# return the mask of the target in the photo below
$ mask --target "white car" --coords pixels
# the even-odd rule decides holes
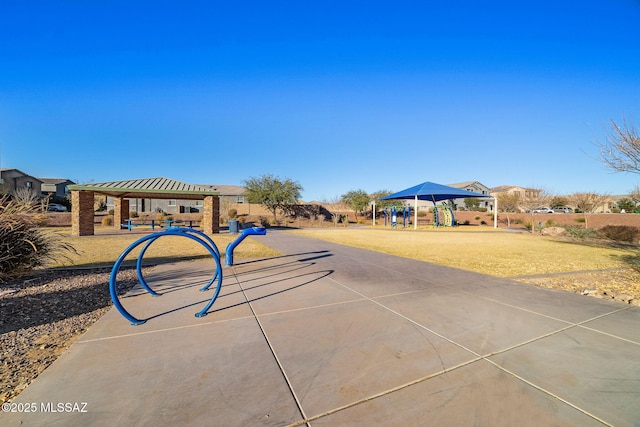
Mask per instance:
[[[534,213],[544,213],[551,214],[555,211],[547,207],[540,207],[533,210]]]
[[[67,207],[63,205],[54,203],[50,203],[52,204],[49,204],[47,210],[51,212],[65,212],[67,211]]]

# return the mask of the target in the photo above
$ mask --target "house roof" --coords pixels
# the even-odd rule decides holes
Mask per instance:
[[[220,196],[237,196],[244,195],[246,191],[244,187],[232,185],[205,184],[200,184],[201,187],[207,188],[218,192]]]
[[[450,184],[447,184],[448,186],[456,188],[463,188],[477,184],[486,187],[478,181],[468,181],[464,182]]]
[[[66,183],[75,184],[74,182],[66,178],[38,178],[45,184],[57,184]]]
[[[37,178],[22,171],[18,169],[12,168],[0,168],[0,172],[9,172],[14,171],[19,174],[25,177],[33,178],[35,180],[42,182],[41,179]]]
[[[219,195],[219,193],[213,189],[198,185],[190,184],[162,177],[148,178],[98,183],[83,185],[70,185],[68,190],[75,191],[83,190],[95,192],[118,198],[138,198],[169,199],[200,200],[207,196]]]

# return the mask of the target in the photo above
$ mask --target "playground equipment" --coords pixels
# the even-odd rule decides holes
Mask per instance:
[[[402,214],[402,227],[408,227],[411,214],[411,207],[406,205],[399,207],[394,206],[390,208],[384,208],[383,212],[384,216],[384,225],[387,226],[388,221],[392,228],[398,227],[398,216]],[[433,226],[437,227],[448,226],[455,226],[455,217],[451,206],[445,203],[434,205],[433,212]]]
[[[394,206],[390,208],[384,208],[383,212],[384,216],[384,224],[386,227],[388,218],[390,219],[390,224],[394,229],[397,225],[398,214],[402,214],[402,226],[407,227],[410,216],[410,206],[404,206],[398,207]]]
[[[144,244],[137,257],[136,265],[137,277],[142,287],[153,296],[157,297],[162,295],[149,287],[142,273],[142,261],[145,254],[150,245],[160,238],[166,236],[176,236],[188,238],[200,244],[209,252],[216,264],[216,270],[210,280],[200,291],[207,291],[217,280],[217,284],[211,298],[204,308],[195,314],[196,317],[202,317],[207,315],[207,311],[212,307],[220,292],[223,278],[219,250],[211,238],[200,231],[189,228],[172,227],[165,230],[144,236],[133,243],[123,251],[114,264],[110,275],[109,288],[113,304],[123,317],[130,321],[132,325],[142,325],[149,319],[140,319],[135,317],[126,310],[120,301],[117,290],[117,275],[125,258],[140,245]],[[233,262],[233,250],[247,235],[266,235],[266,228],[254,227],[245,230],[238,238],[227,246],[226,253],[226,265],[231,266]]]
[[[448,204],[442,203],[442,204],[434,206],[434,224],[436,227],[443,226],[455,226],[455,219],[452,208]]]

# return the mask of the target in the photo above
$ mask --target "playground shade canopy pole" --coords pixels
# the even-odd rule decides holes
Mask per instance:
[[[491,195],[477,193],[428,181],[381,198],[380,200],[414,199],[414,229],[417,229],[417,220],[418,200],[427,200],[432,201],[435,207],[437,201],[450,200],[461,198],[491,198]]]

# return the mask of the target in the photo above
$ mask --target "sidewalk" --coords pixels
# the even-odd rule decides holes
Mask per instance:
[[[144,325],[132,326],[113,308],[11,403],[36,410],[31,413],[1,413],[1,425],[59,425],[70,426],[155,425],[272,426],[300,425],[327,426],[517,425],[640,426],[640,308],[517,283],[511,281],[272,231],[257,239],[285,254],[279,257],[225,267],[222,293],[206,317],[193,317],[207,303],[210,292],[198,292],[215,270],[213,261],[188,262],[158,266],[146,280],[162,297],[153,297],[135,288],[122,302],[133,315],[149,319]]]

